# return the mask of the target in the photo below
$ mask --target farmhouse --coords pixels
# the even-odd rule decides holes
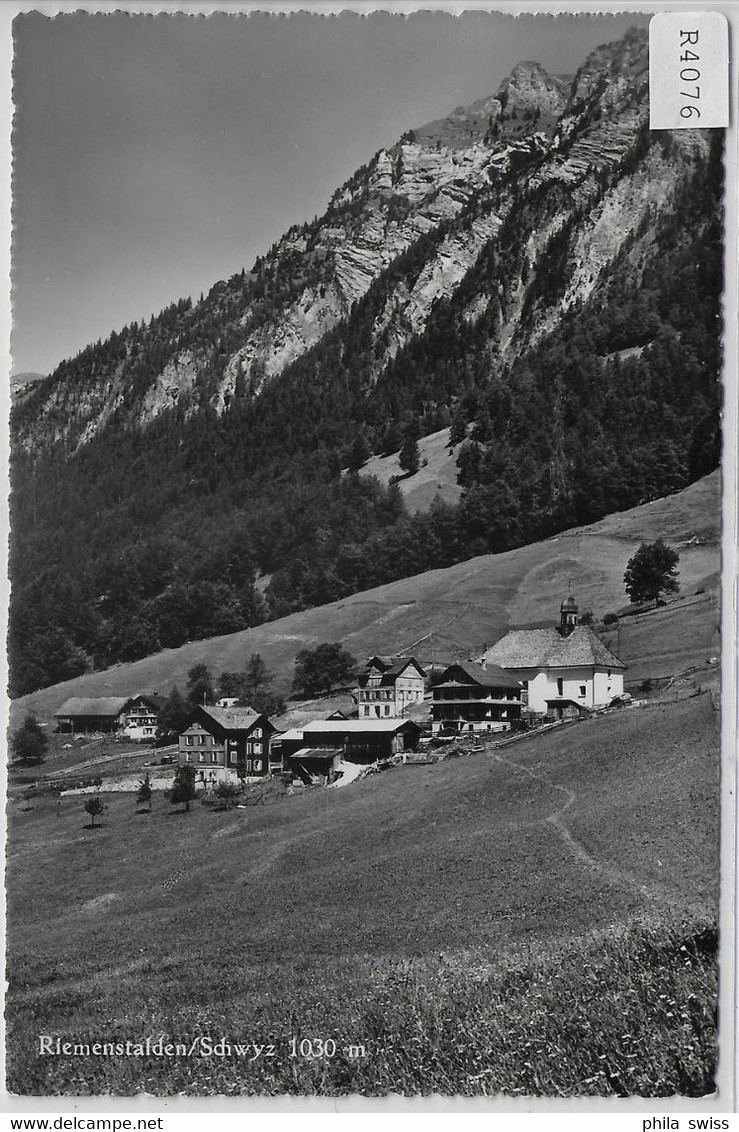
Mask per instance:
[[[361,763],[367,763],[389,758],[393,755],[417,749],[422,729],[412,720],[390,719],[352,720],[316,720],[286,732],[274,739],[275,749],[280,751],[285,765],[299,752],[304,749],[331,751],[342,756],[345,761]]]
[[[520,718],[522,702],[520,681],[511,674],[495,666],[482,667],[471,663],[455,663],[446,668],[432,690],[432,733],[485,732],[509,730],[513,721]]]
[[[122,731],[129,739],[142,741],[155,739],[158,715],[163,705],[163,701],[157,696],[147,693],[139,693],[128,701],[122,714]]]
[[[270,768],[270,741],[276,729],[267,716],[247,707],[219,708],[199,705],[192,713],[187,728],[179,737],[179,765],[194,764],[200,781],[205,783],[268,776]]]
[[[575,598],[568,594],[560,607],[560,624],[556,627],[510,631],[481,657],[484,668],[498,665],[521,681],[527,695],[529,712],[561,717],[607,705],[616,697],[623,695],[623,675],[626,665],[607,649],[590,627],[578,624],[578,607]]]
[[[156,734],[157,718],[162,702],[154,695],[147,693],[138,693],[132,697],[109,697],[91,698],[73,697],[67,700],[54,712],[58,731],[78,734],[101,733],[119,733],[133,740],[153,740]]]
[[[118,731],[123,725],[125,709],[131,701],[129,697],[105,697],[95,698],[73,697],[67,700],[54,712],[58,731],[82,734],[104,732],[108,733]]]
[[[425,672],[413,657],[391,659],[375,656],[370,659],[364,672],[359,677],[357,695],[359,719],[376,718],[389,718],[402,716],[409,706],[423,701],[425,686]]]

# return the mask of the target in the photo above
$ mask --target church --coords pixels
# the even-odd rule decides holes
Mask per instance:
[[[528,703],[528,712],[559,717],[583,713],[607,705],[616,697],[623,695],[623,675],[626,667],[621,660],[609,651],[590,627],[578,624],[578,606],[574,596],[568,595],[561,604],[559,625],[555,627],[511,630],[479,659],[484,667],[499,666],[521,681]]]

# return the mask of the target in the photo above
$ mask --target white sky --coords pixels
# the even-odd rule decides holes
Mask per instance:
[[[253,12],[248,15],[154,15],[66,13],[53,19],[27,12],[14,21],[13,371],[49,372],[62,360],[96,339],[185,295],[197,297],[214,283],[253,263],[291,225],[322,213],[333,190],[380,147],[392,144],[403,132],[492,93],[517,62],[533,58],[553,73],[573,73],[595,46],[620,37],[630,25],[647,23],[646,16],[508,16],[478,12],[454,16],[439,12],[327,16],[302,12],[283,17]]]

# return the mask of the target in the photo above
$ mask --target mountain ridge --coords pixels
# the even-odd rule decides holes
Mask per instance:
[[[434,126],[425,140],[412,130],[374,156],[335,191],[323,216],[287,232],[253,267],[217,284],[197,304],[182,299],[142,326],[134,324],[68,361],[19,401],[12,414],[11,661],[16,694],[97,667],[257,623],[482,553],[504,551],[682,488],[717,466],[719,447],[722,140],[699,131],[649,132],[646,36],[636,31],[590,55],[569,85],[522,64],[488,101],[488,112],[447,119],[448,145]],[[408,514],[397,486],[354,475],[369,459],[399,452],[447,428],[458,469],[459,502]]]

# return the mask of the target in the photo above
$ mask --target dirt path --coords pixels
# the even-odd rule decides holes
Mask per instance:
[[[60,770],[50,772],[44,776],[44,781],[52,781],[66,777],[74,777],[78,772],[92,768],[110,765],[118,762],[143,758],[151,750],[147,748],[139,750],[125,751],[118,753],[103,755],[81,762]],[[166,748],[160,748],[156,751],[157,755],[175,752],[175,746]]]
[[[671,892],[667,886],[649,886],[643,883],[629,871],[594,857],[574,835],[564,821],[564,815],[575,805],[577,798],[576,792],[551,780],[548,776],[516,762],[497,753],[491,752],[491,757],[498,762],[527,775],[534,780],[541,783],[565,796],[564,804],[542,819],[552,827],[576,861],[590,872],[601,876],[623,888],[637,893],[647,901],[664,904],[672,908],[681,897],[677,892]]]

